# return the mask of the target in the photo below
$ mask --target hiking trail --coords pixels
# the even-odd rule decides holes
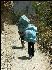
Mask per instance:
[[[49,59],[47,55],[44,54],[46,53],[42,53],[38,48],[39,45],[36,43],[34,45],[35,52],[34,53],[34,57],[31,57],[33,58],[29,60],[28,57],[28,45],[26,41],[25,46],[25,48],[24,49],[20,48],[22,47],[21,43],[19,39],[18,28],[16,25],[12,25],[6,24],[4,22],[4,30],[1,35],[1,70],[51,70],[51,65],[50,67]]]

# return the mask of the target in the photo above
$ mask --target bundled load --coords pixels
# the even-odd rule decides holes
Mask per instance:
[[[19,20],[18,25],[19,34],[22,35],[22,33],[27,29],[25,28],[29,25],[27,24],[31,21],[24,15],[22,16],[21,16]]]
[[[28,28],[27,26],[26,30],[30,30],[37,31],[37,27],[36,27],[32,24],[28,24]]]
[[[30,21],[24,14],[23,16],[21,16],[19,20],[19,24],[23,23],[21,24],[25,25],[28,24]]]
[[[36,27],[32,24],[28,24],[28,27],[26,29],[25,34],[26,32],[24,39],[26,40],[24,41],[31,42],[35,42],[36,40],[36,35],[37,27]]]

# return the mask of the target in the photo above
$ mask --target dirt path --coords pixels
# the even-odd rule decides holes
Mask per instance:
[[[25,46],[25,48],[23,49],[21,48],[22,46],[19,39],[18,28],[16,25],[9,25],[5,24],[5,31],[2,32],[1,37],[1,70],[51,70],[51,69],[48,56],[45,56],[45,53],[41,53],[39,49],[38,51],[38,47],[36,42],[34,46],[35,46],[34,49],[35,47],[34,57],[33,58],[29,60],[28,57],[28,46],[26,41]]]

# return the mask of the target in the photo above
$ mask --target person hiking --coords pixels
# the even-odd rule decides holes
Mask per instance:
[[[30,42],[32,41],[28,42],[28,50],[29,58],[32,58],[34,55],[34,42]],[[31,31],[33,31],[32,29]]]
[[[24,15],[22,15],[19,20],[18,24],[18,28],[19,32],[18,32],[20,36],[21,40],[22,48],[24,48],[24,39],[26,27],[29,25],[27,24],[31,21]]]
[[[36,27],[32,24],[28,24],[28,27],[26,28],[25,35],[25,39],[28,43],[28,50],[29,58],[32,58],[34,55],[34,45],[36,41],[36,37],[37,27]]]
[[[28,50],[29,58],[32,58],[34,55],[34,43],[32,42],[28,42]]]
[[[35,52],[34,47],[35,42],[28,42],[28,52],[30,60],[34,55],[34,50]],[[35,33],[38,34],[38,32]]]

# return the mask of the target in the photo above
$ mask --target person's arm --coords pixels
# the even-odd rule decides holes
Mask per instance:
[[[38,34],[40,32],[35,32]]]
[[[39,32],[36,32],[37,36]]]
[[[25,36],[25,31],[24,34]]]

